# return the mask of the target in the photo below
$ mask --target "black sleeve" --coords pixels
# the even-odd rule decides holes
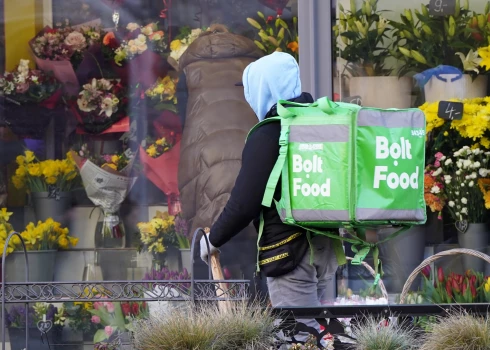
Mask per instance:
[[[279,153],[279,144],[278,146],[279,133],[276,138],[275,132],[268,133],[267,130],[279,129],[275,123],[271,123],[263,126],[253,133],[247,141],[242,156],[242,166],[236,181],[229,200],[220,216],[211,228],[210,241],[215,247],[220,247],[232,238],[242,230],[253,220],[260,215],[261,208],[261,204],[269,177],[277,160]]]
[[[185,122],[186,116],[186,111],[188,99],[188,92],[185,73],[182,72],[179,76],[179,80],[176,89],[177,105],[177,109],[180,119],[182,127],[183,130]]]

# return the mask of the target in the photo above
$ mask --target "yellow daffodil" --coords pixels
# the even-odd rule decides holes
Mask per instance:
[[[1,208],[0,211],[0,221],[9,221],[10,217],[13,213],[7,211],[7,208]]]
[[[35,160],[35,157],[34,152],[28,150],[26,151],[25,152],[25,161],[28,163],[30,163]]]

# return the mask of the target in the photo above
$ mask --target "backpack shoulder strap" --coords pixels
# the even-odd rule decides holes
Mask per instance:
[[[272,117],[265,119],[254,126],[252,128],[248,133],[246,139],[247,140],[253,132],[254,132],[260,127],[265,124],[267,124],[273,122],[280,122],[282,118],[282,117],[277,116],[279,117]]]

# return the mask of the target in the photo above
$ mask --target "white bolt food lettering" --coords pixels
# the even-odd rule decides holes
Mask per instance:
[[[297,196],[299,191],[301,191],[301,194],[306,197],[311,196],[309,195],[316,197],[320,195],[324,197],[330,197],[330,178],[327,178],[325,183],[320,185],[316,183],[313,184],[303,183],[303,179],[300,177],[293,177],[293,196]],[[317,155],[313,155],[313,159],[305,159],[304,161],[301,155],[294,154],[292,157],[293,159],[293,166],[292,173],[306,173],[306,178],[309,178],[309,173],[324,173],[322,168],[323,162],[322,158]]]

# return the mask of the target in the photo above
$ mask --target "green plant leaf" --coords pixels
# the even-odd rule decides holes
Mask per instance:
[[[103,341],[108,339],[108,338],[104,330],[97,330],[97,331],[94,336],[94,343],[98,343],[103,342]]]

